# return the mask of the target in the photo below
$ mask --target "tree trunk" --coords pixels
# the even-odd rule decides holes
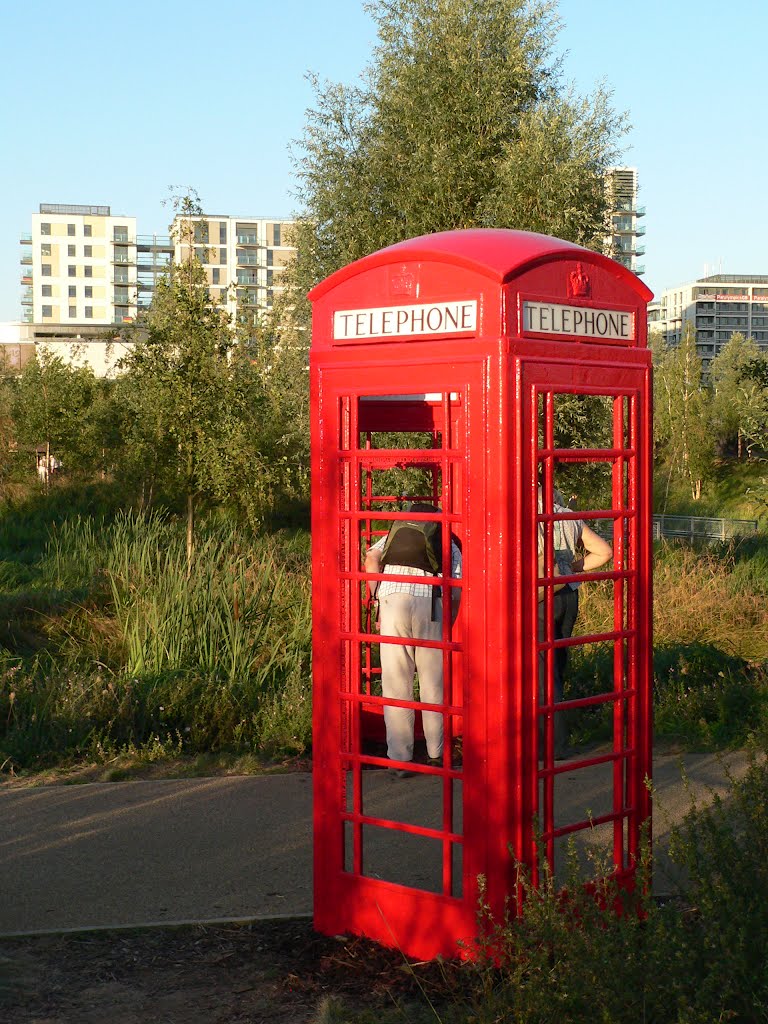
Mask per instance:
[[[188,572],[191,571],[191,566],[194,549],[194,495],[189,491],[187,498],[187,518],[186,541],[186,545],[188,568]]]

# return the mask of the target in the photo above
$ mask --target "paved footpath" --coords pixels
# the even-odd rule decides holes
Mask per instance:
[[[281,775],[25,787],[7,784],[0,788],[0,935],[62,930],[247,919],[312,913],[312,785],[309,773]],[[682,782],[680,757],[658,757],[654,763],[654,843],[659,851],[672,824],[681,820],[690,805],[690,791],[705,799],[712,792],[726,792],[724,764],[714,755],[689,755],[684,758],[690,790]],[[394,781],[384,773],[375,773],[393,798],[418,803],[434,780],[427,777]],[[563,806],[583,796],[584,776],[564,774]],[[738,776],[746,765],[746,755],[729,755],[732,771]],[[665,871],[656,873],[656,888],[670,885]]]

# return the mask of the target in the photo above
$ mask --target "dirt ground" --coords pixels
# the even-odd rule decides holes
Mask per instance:
[[[427,995],[445,994],[451,970],[437,963],[406,964],[401,954],[359,939],[323,937],[315,933],[308,919],[254,923],[250,925],[85,933],[0,940],[0,1020],[5,1024],[180,1024],[305,1024],[316,1021],[324,1000],[333,995],[351,1007],[373,1011],[416,1003],[425,1006]]]

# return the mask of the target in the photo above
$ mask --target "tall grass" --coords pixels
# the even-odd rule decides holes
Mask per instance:
[[[305,552],[297,543],[270,537],[244,544],[231,529],[217,528],[201,536],[192,564],[187,564],[183,533],[179,525],[160,516],[122,512],[112,523],[77,517],[54,528],[39,567],[39,593],[78,595],[55,615],[44,616],[38,624],[44,638],[34,656],[15,658],[7,651],[0,681],[0,720],[6,727],[0,746],[0,758],[20,767],[67,752],[75,756],[161,742],[176,750],[303,751],[308,744],[311,725],[309,677],[311,637],[310,594]]]

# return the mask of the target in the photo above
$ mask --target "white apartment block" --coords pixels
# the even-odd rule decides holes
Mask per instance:
[[[214,216],[206,215],[194,219],[189,232],[177,216],[170,235],[137,235],[136,217],[113,216],[109,206],[42,204],[32,218],[32,232],[21,237],[22,253],[23,319],[33,345],[43,345],[62,359],[91,367],[98,376],[111,375],[127,349],[119,334],[121,326],[141,320],[141,314],[150,306],[158,278],[189,253],[188,238],[206,271],[211,299],[223,305],[232,318],[253,317],[270,308],[282,288],[281,273],[295,251],[289,241],[293,221],[274,218]]]
[[[27,287],[21,303],[25,306],[25,320],[43,325],[114,325],[134,321],[137,310],[137,272],[136,217],[112,216],[110,207],[49,204],[41,204],[37,214],[33,214],[31,235],[22,237],[22,284]]]
[[[605,252],[634,273],[641,276],[646,268],[637,262],[639,257],[645,254],[645,247],[638,241],[645,233],[645,227],[638,222],[645,214],[645,208],[638,205],[638,173],[635,167],[614,167],[607,170],[605,177],[606,196],[608,204],[606,234],[604,238]]]
[[[233,217],[207,214],[193,218],[175,217],[172,232],[175,243],[175,260],[186,259],[191,246],[205,269],[211,298],[227,310],[233,320],[238,315],[252,318],[271,307],[283,288],[283,272],[296,251],[292,243],[293,221],[276,218]]]
[[[736,331],[754,339],[761,351],[768,352],[768,275],[733,275],[717,274],[663,291],[659,299],[648,306],[648,329],[662,334],[668,345],[677,345],[681,340],[686,324],[691,324],[696,332],[697,350],[705,366],[717,355]]]

